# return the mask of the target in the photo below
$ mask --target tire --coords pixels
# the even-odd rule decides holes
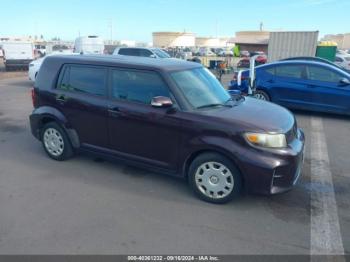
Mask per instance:
[[[256,90],[255,94],[254,95],[255,98],[261,100],[267,101],[271,101],[271,100],[268,94],[265,92],[261,90]]]
[[[189,168],[188,175],[188,181],[191,188],[198,197],[206,202],[218,204],[223,204],[228,202],[239,196],[242,188],[242,180],[240,172],[230,160],[220,154],[212,153],[204,153],[193,160]]]
[[[68,159],[72,157],[74,153],[71,143],[65,131],[60,125],[55,122],[49,122],[42,128],[41,133],[41,140],[45,151],[49,157],[57,161],[63,161]]]

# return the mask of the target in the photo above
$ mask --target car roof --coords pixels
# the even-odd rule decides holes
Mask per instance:
[[[305,65],[311,65],[323,67],[337,71],[343,73],[348,73],[342,70],[335,65],[333,67],[333,65],[322,62],[315,61],[311,60],[284,60],[282,61],[278,61],[266,64],[259,66],[255,67],[258,69],[259,68],[266,68],[274,66],[285,65],[294,65],[298,64]]]
[[[79,55],[75,56],[67,55],[61,55],[55,56],[47,57],[47,61],[54,60],[63,64],[69,64],[67,63],[78,64],[86,64],[106,66],[118,66],[145,69],[153,69],[161,71],[178,71],[199,68],[203,66],[197,63],[185,61],[177,59],[170,58],[158,59],[142,57],[124,56],[102,55]]]

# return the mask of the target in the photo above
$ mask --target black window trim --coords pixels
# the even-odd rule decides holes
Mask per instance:
[[[109,67],[108,74],[108,87],[109,85],[108,92],[108,100],[114,102],[118,102],[134,104],[147,106],[152,107],[152,106],[153,105],[140,102],[117,98],[113,96],[112,91],[113,93],[112,72],[114,70],[126,71],[143,72],[150,73],[154,73],[158,75],[165,85],[166,89],[167,88],[170,95],[169,99],[170,98],[176,108],[179,108],[179,105],[168,83],[161,73],[155,70],[149,69],[138,69],[130,67]]]
[[[296,80],[306,80],[307,78],[306,65],[304,64],[283,64],[279,65],[276,65],[274,71],[275,72],[274,76],[278,78],[284,78]],[[296,77],[293,77],[281,76],[277,74],[277,68],[280,67],[287,67],[289,66],[296,66],[301,67],[301,76],[300,78]]]
[[[342,79],[342,77],[346,78],[341,73],[334,70],[330,68],[326,68],[318,65],[307,65],[305,71],[306,69],[306,79],[309,81],[316,81],[328,83],[336,83],[338,82],[324,81],[318,80],[314,80],[309,78],[309,67],[312,67],[321,68],[325,70],[331,71],[332,73],[337,75],[341,77]]]
[[[85,64],[73,64],[69,63],[67,64],[63,64],[59,74],[59,76],[55,89],[61,92],[69,93],[74,94],[89,96],[96,98],[107,99],[108,97],[108,88],[109,90],[108,83],[108,67],[104,66]],[[69,77],[68,79],[70,80],[70,69],[72,66],[79,67],[84,67],[95,68],[104,69],[106,70],[105,79],[105,90],[104,95],[98,95],[89,93],[73,91],[74,90],[65,90],[60,88],[61,85],[64,77],[67,71],[68,71]]]

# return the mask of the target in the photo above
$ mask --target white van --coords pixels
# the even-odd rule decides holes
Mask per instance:
[[[86,54],[103,54],[105,46],[104,47],[104,42],[102,38],[97,36],[87,36],[83,37],[80,37],[75,40],[74,51],[75,53]]]
[[[25,42],[15,41],[13,42],[3,42],[2,45],[4,58],[4,62],[6,70],[10,69],[11,68],[19,68],[19,67],[23,68],[28,68],[29,63],[35,59],[34,54],[34,47],[33,43],[29,42]]]

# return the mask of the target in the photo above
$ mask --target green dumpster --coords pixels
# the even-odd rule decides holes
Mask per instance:
[[[317,47],[316,56],[317,57],[329,60],[329,61],[334,62],[335,60],[337,48],[337,43],[330,41],[323,41],[322,43],[321,41]]]

